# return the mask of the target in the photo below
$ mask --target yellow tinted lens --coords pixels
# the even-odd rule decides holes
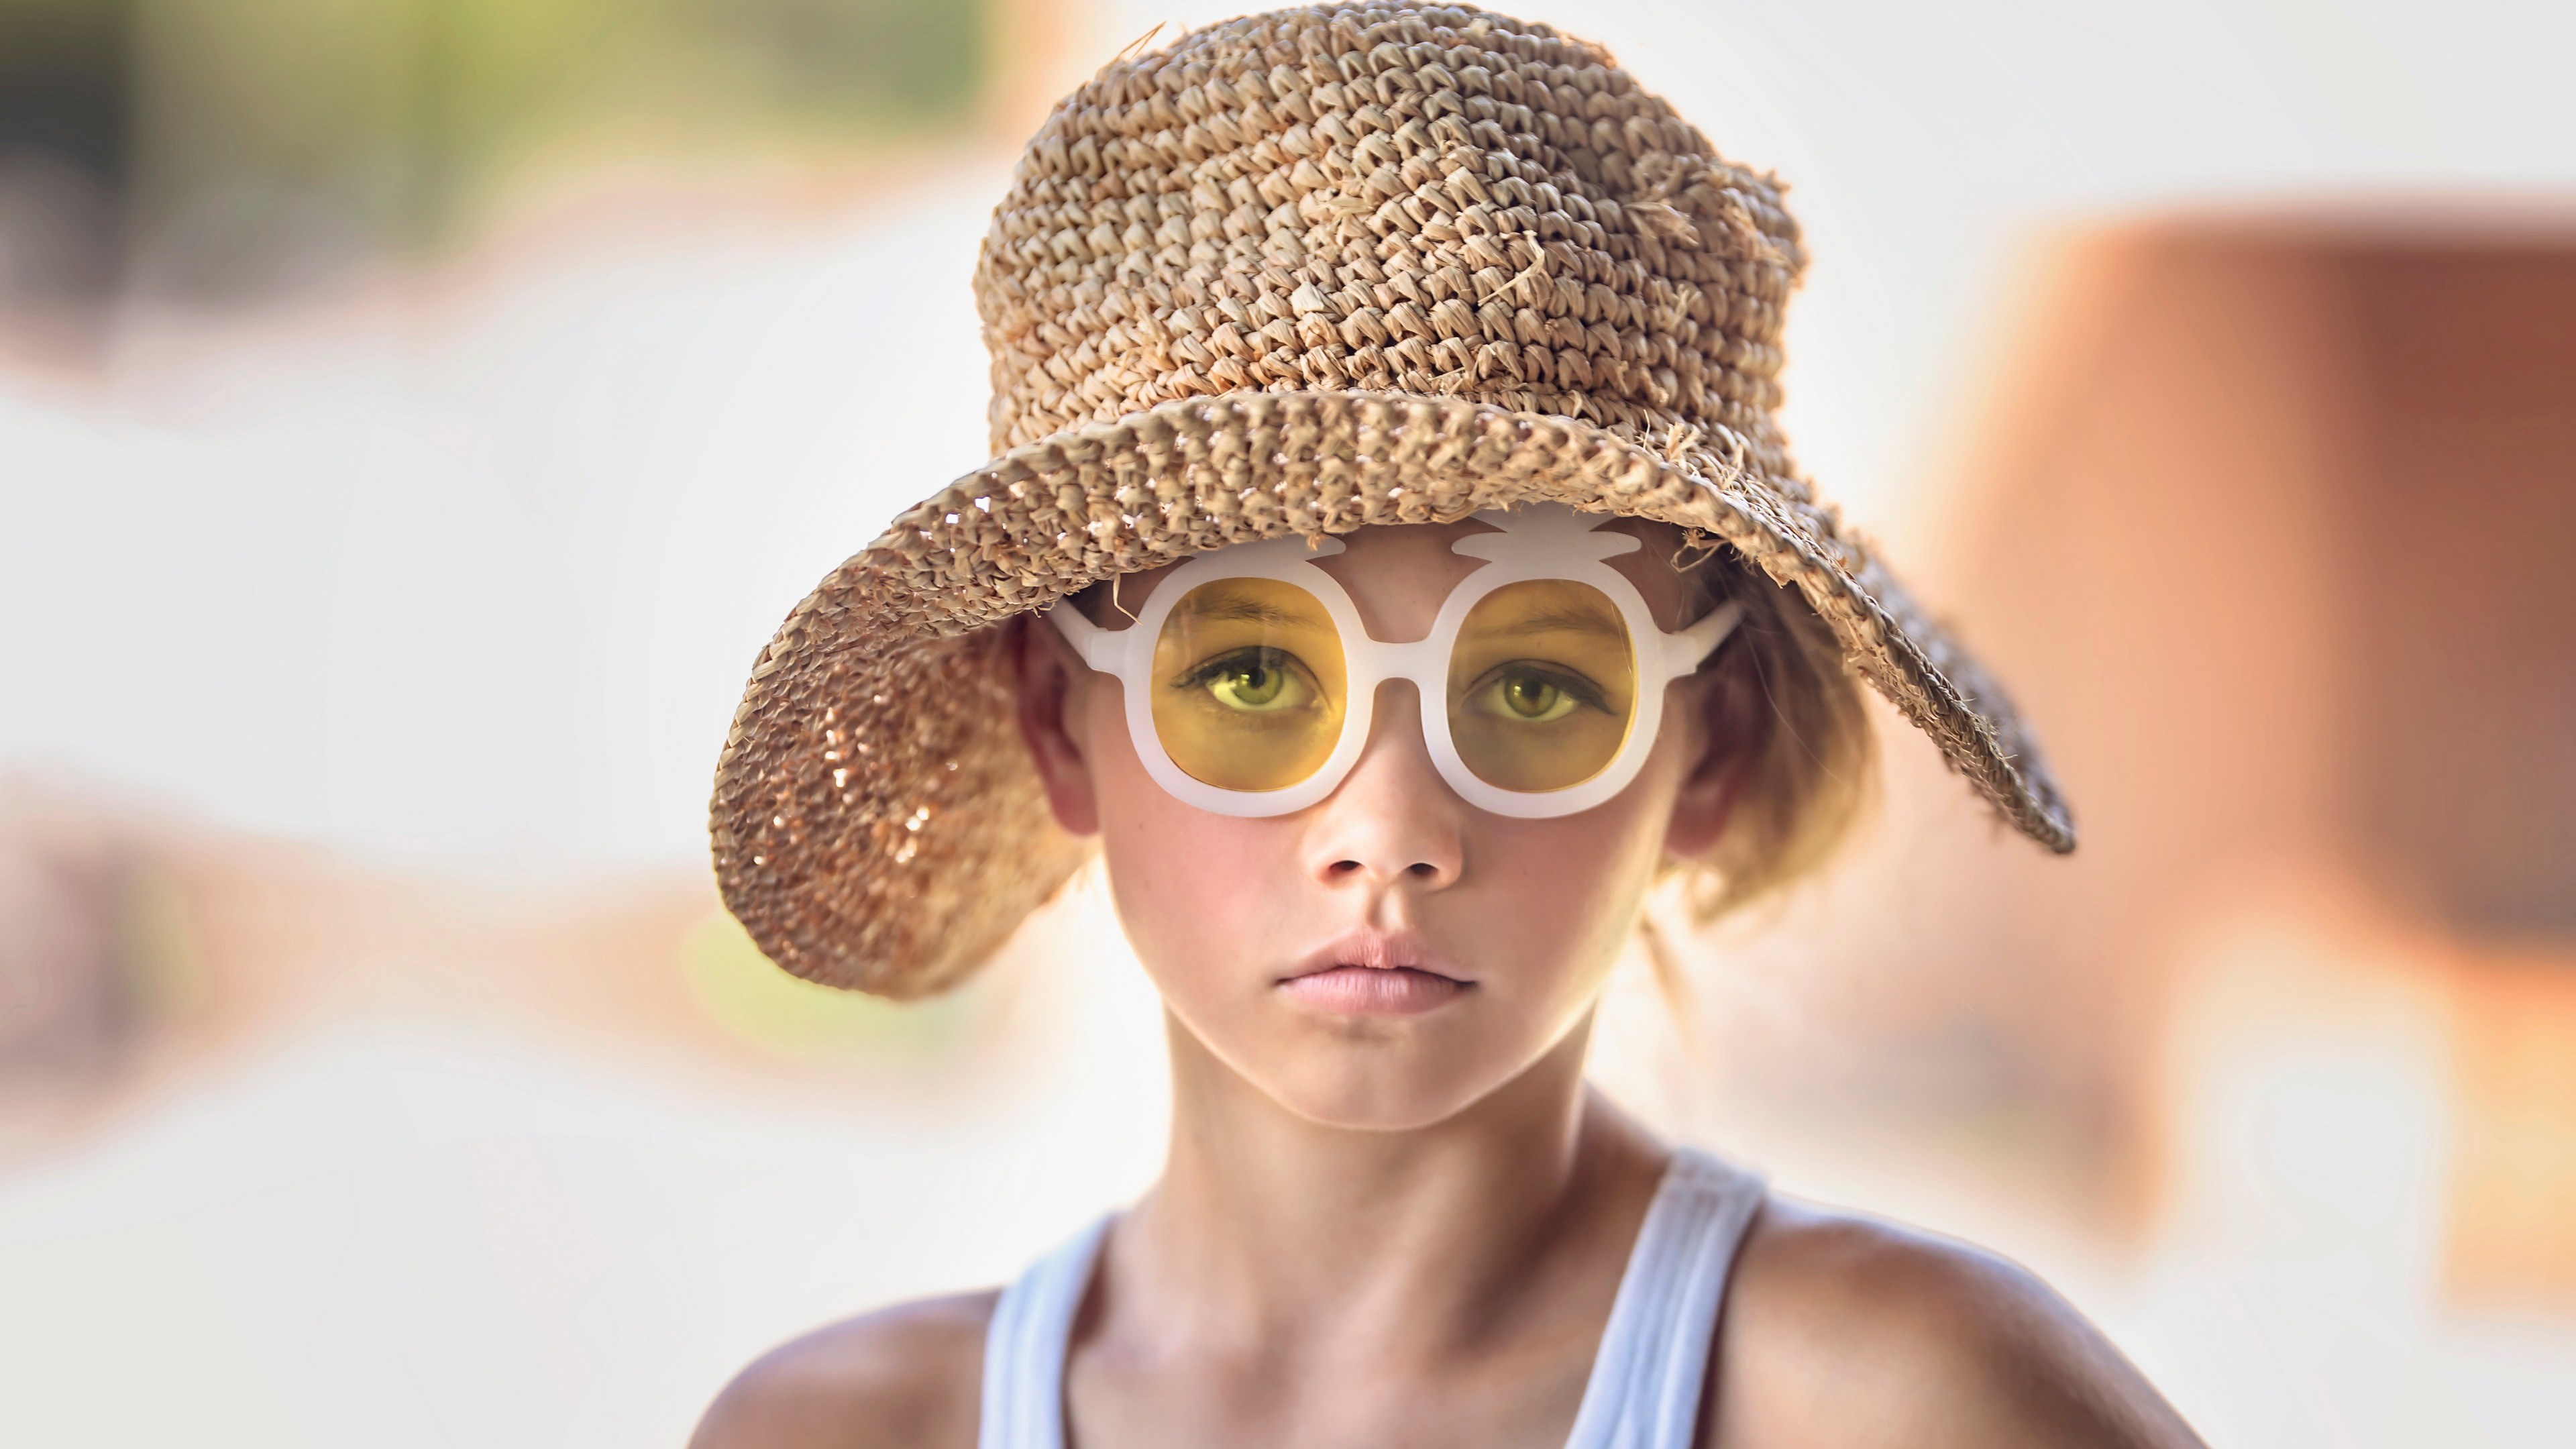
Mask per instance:
[[[1157,639],[1153,667],[1152,715],[1162,747],[1181,771],[1204,783],[1227,790],[1266,791],[1290,787],[1312,776],[1329,758],[1340,732],[1347,694],[1344,658],[1339,634],[1320,601],[1301,587],[1268,578],[1223,579],[1194,588],[1170,613]]]
[[[1462,761],[1479,779],[1500,788],[1528,793],[1564,789],[1591,779],[1615,759],[1632,724],[1637,684],[1634,649],[1623,616],[1606,595],[1590,585],[1566,580],[1533,580],[1503,586],[1478,601],[1464,621],[1448,666],[1448,708],[1451,733]]]

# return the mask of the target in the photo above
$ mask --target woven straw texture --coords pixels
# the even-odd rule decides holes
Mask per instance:
[[[1165,51],[1118,60],[1060,104],[1030,144],[983,246],[974,285],[992,362],[994,460],[909,512],[799,604],[759,659],[718,768],[711,833],[724,900],[773,960],[804,978],[905,998],[943,989],[981,962],[1079,864],[1081,848],[1052,825],[1016,732],[1003,621],[1105,579],[1240,541],[1454,519],[1478,509],[1547,500],[1663,521],[1718,537],[1817,611],[1861,673],[2014,825],[2054,850],[2074,847],[2070,816],[2006,699],[1795,472],[1776,424],[1783,310],[1805,260],[1777,180],[1731,164],[1596,46],[1465,7],[1351,4],[1260,15],[1184,35]]]

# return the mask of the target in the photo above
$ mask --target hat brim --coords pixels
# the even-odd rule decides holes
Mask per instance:
[[[1081,863],[1083,848],[1054,825],[1016,729],[1014,669],[996,625],[1103,580],[1237,542],[1458,519],[1478,509],[1548,501],[1654,520],[1712,534],[1806,602],[1832,629],[1850,665],[1935,742],[1945,758],[2017,829],[2058,853],[2076,844],[2068,809],[2006,696],[1800,481],[1729,464],[1695,436],[1655,450],[1580,419],[1512,411],[1464,398],[1322,391],[1239,393],[1170,402],[1108,422],[1073,427],[1003,455],[902,516],[890,531],[832,572],[788,617],[757,662],[718,767],[710,824],[722,898],[772,960],[805,979],[903,999],[943,990],[979,965]]]

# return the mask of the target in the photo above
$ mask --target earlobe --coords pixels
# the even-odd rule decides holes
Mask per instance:
[[[1098,833],[1097,795],[1076,715],[1085,692],[1081,686],[1088,671],[1058,631],[1025,614],[1009,625],[1014,632],[1009,646],[1015,659],[1018,687],[1017,722],[1032,765],[1038,775],[1057,825],[1079,838]]]

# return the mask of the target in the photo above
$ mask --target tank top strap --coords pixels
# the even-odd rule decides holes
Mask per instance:
[[[1695,1149],[1675,1151],[1629,1257],[1567,1449],[1692,1449],[1715,1330],[1738,1248],[1767,1191],[1761,1178]]]
[[[1106,1215],[1033,1265],[1001,1294],[988,1327],[981,1392],[978,1449],[1064,1449],[1064,1377],[1071,1331],[1113,1215]]]

